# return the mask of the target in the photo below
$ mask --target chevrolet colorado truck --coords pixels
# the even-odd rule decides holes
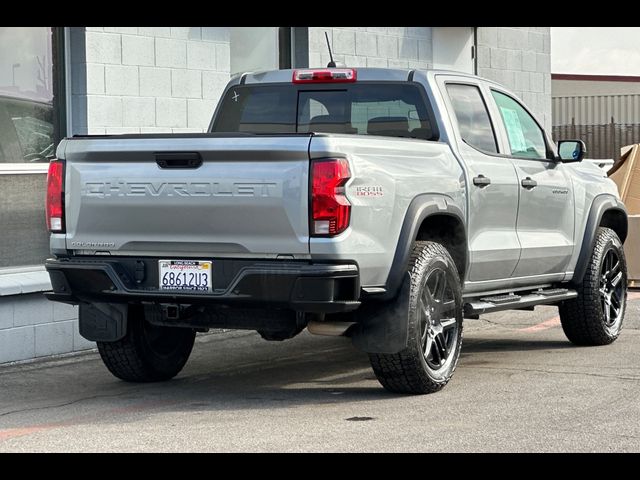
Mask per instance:
[[[460,355],[464,319],[502,310],[531,310],[538,305],[557,305],[565,335],[576,345],[608,345],[620,335],[626,304],[627,272],[622,244],[627,236],[627,215],[613,182],[596,165],[582,161],[586,146],[580,141],[553,142],[523,102],[501,85],[475,76],[455,72],[365,68],[283,70],[240,74],[229,80],[206,134],[76,136],[62,140],[49,169],[46,213],[52,256],[46,263],[52,285],[49,299],[79,305],[79,334],[95,342],[106,367],[121,380],[139,382],[168,380],[182,369],[192,349],[196,332],[217,328],[256,330],[265,340],[287,340],[306,328],[312,333],[349,336],[356,348],[368,353],[377,378],[390,392],[427,393],[439,390],[450,380]]]

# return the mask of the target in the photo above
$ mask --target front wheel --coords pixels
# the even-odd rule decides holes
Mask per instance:
[[[463,308],[460,281],[456,267],[448,251],[440,243],[420,241],[414,243],[409,265],[411,281],[409,312],[409,318],[397,321],[408,321],[408,343],[405,349],[395,354],[369,354],[371,365],[380,383],[389,391],[401,393],[422,394],[435,392],[443,388],[451,378],[458,362],[462,339]]]
[[[577,288],[578,297],[560,304],[559,310],[562,327],[568,339],[573,343],[579,345],[606,345],[616,340],[622,328],[627,298],[627,268],[622,244],[616,233],[608,228],[601,227],[597,230],[595,245],[582,282]]]
[[[195,331],[187,328],[169,327],[153,325],[145,320],[143,308],[129,307],[127,334],[121,339],[114,342],[97,342],[98,349],[104,364],[114,376],[125,381],[134,382],[152,382],[168,380],[172,378],[180,372],[189,358],[195,339]]]

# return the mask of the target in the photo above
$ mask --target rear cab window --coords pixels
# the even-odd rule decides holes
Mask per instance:
[[[289,84],[270,84],[246,85],[230,88],[224,97],[212,128],[212,132],[239,132],[261,134],[307,133],[311,132],[386,136],[404,138],[415,138],[427,140],[437,140],[438,136],[432,112],[422,88],[417,83],[397,82],[361,82],[352,84],[331,85],[319,84],[304,86]]]

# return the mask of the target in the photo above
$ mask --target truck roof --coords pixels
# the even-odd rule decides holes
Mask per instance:
[[[419,71],[428,74],[449,74],[459,76],[464,76],[474,78],[482,78],[471,74],[457,71],[437,69],[413,69],[409,68],[403,69],[382,68],[350,67],[338,67],[341,68],[353,68],[357,70],[358,80],[367,81],[407,81],[410,72]],[[233,76],[230,82],[231,85],[244,84],[267,83],[282,83],[291,82],[294,70],[300,70],[305,68],[291,69],[274,70],[254,72],[246,72]],[[323,67],[312,67],[308,69],[327,69]]]

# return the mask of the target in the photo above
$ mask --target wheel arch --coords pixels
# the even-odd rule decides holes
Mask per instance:
[[[423,194],[414,198],[407,209],[402,226],[393,261],[385,286],[386,292],[383,299],[389,299],[394,297],[400,288],[409,258],[413,242],[417,240],[427,240],[440,242],[449,251],[456,265],[461,281],[464,281],[465,274],[468,269],[468,253],[467,238],[464,212],[445,195],[429,194]]]
[[[599,226],[610,228],[616,232],[622,243],[625,242],[628,232],[628,224],[627,213],[621,209],[615,208],[605,210],[600,221]]]
[[[433,241],[442,244],[450,254],[455,264],[460,278],[463,279],[467,269],[467,256],[468,258],[466,231],[464,224],[461,218],[451,213],[436,213],[429,215],[422,220],[416,236],[413,240],[428,241]]]
[[[623,244],[626,239],[628,231],[627,211],[623,203],[611,194],[603,194],[594,198],[588,216],[581,246],[581,249],[571,283],[575,284],[581,282],[585,274],[589,259],[596,240],[596,231],[599,226],[610,228],[615,231]]]

